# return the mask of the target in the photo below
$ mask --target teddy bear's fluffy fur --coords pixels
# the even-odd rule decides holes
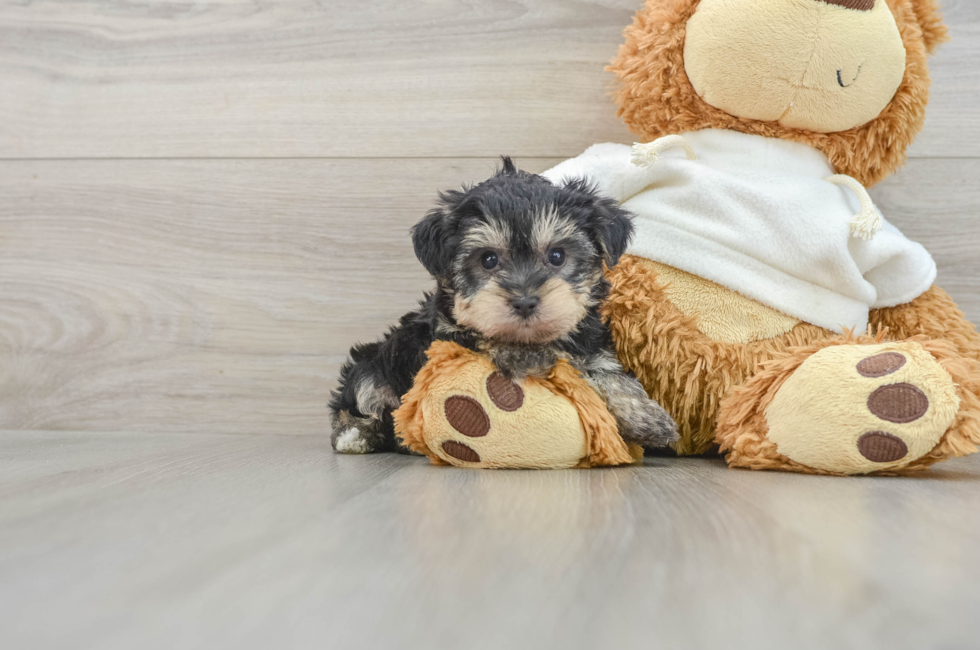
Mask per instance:
[[[661,264],[627,254],[608,275],[613,287],[603,312],[610,324],[621,360],[678,422],[681,438],[675,449],[680,454],[699,454],[720,446],[732,466],[818,473],[842,473],[809,468],[780,454],[767,436],[766,409],[781,386],[807,358],[825,348],[841,345],[866,345],[881,341],[907,341],[922,346],[955,381],[959,410],[953,423],[930,454],[879,473],[894,473],[924,468],[944,458],[975,453],[980,440],[980,335],[943,289],[935,286],[907,304],[870,311],[870,330],[876,337],[840,335],[801,321],[779,336],[737,344],[714,340],[699,330],[696,318],[681,311],[666,296]],[[649,0],[625,32],[625,42],[610,67],[621,81],[616,97],[622,120],[642,141],[709,128],[798,141],[823,152],[838,171],[871,186],[894,172],[905,162],[907,148],[923,127],[930,83],[926,57],[948,36],[935,0],[887,0],[907,51],[905,76],[893,99],[875,120],[839,133],[821,133],[736,117],[708,104],[696,92],[684,69],[685,26],[702,0]]]

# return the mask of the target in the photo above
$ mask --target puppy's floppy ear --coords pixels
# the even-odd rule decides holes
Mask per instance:
[[[430,274],[437,277],[445,277],[444,270],[447,264],[445,249],[443,245],[447,229],[448,215],[441,209],[433,209],[427,213],[425,217],[411,229],[411,233],[416,256]]]
[[[576,179],[565,182],[564,190],[574,193],[576,206],[586,210],[585,227],[608,267],[614,266],[625,252],[634,233],[633,215],[621,207],[617,201],[599,195],[596,189],[585,179]]]
[[[632,215],[621,207],[616,201],[606,198],[601,198],[595,202],[593,213],[592,225],[605,262],[608,267],[614,267],[626,250],[634,233],[634,227],[632,221]]]
[[[416,256],[430,274],[440,278],[447,277],[452,260],[450,250],[446,245],[446,240],[450,234],[452,227],[451,221],[452,217],[449,194],[455,193],[440,194],[440,206],[432,209],[411,230],[414,249]]]
[[[430,274],[439,278],[450,277],[452,270],[453,254],[456,244],[455,237],[460,221],[468,214],[481,212],[478,201],[468,193],[468,189],[464,187],[464,191],[451,191],[439,193],[438,205],[427,213],[425,217],[411,229],[411,233],[416,256]]]

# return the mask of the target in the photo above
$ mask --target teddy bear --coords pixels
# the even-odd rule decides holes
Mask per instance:
[[[980,440],[980,337],[952,299],[935,284],[936,266],[928,252],[886,221],[865,191],[903,165],[908,147],[923,126],[930,85],[927,58],[948,36],[934,0],[648,0],[625,32],[625,40],[609,69],[618,77],[618,115],[642,142],[636,145],[601,144],[545,173],[553,181],[583,176],[636,215],[637,236],[618,265],[607,272],[613,287],[605,308],[620,360],[678,422],[681,437],[674,450],[681,456],[721,451],[731,467],[839,475],[903,473],[926,468],[942,459],[974,453]]]

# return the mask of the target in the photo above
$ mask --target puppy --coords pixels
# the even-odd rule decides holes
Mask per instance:
[[[598,310],[609,289],[602,266],[615,266],[633,234],[632,217],[612,200],[599,197],[586,181],[576,180],[559,187],[537,175],[517,170],[509,158],[503,158],[503,168],[488,180],[472,188],[442,193],[438,204],[412,230],[415,254],[436,281],[436,291],[426,294],[417,310],[407,314],[380,341],[353,347],[341,371],[339,389],[332,394],[332,445],[340,453],[368,453],[391,450],[405,451],[395,438],[392,413],[426,361],[425,352],[434,340],[448,340],[487,355],[502,373],[517,380],[528,375],[545,376],[560,358],[566,358],[587,379],[615,417],[623,439],[651,448],[662,448],[677,439],[676,425],[660,405],[648,398],[639,380],[624,371],[613,351],[611,334]]]

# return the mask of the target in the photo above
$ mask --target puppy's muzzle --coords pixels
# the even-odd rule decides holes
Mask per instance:
[[[540,297],[531,295],[533,296],[522,296],[516,297],[511,300],[511,305],[515,313],[523,319],[528,319],[536,312],[540,303]]]

